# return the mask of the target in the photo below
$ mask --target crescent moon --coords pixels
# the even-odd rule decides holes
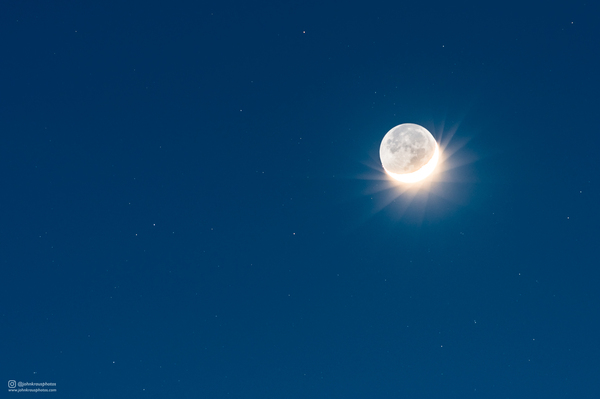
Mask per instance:
[[[432,134],[426,129],[420,125],[409,123],[405,123],[392,128],[384,137],[381,143],[380,150],[380,156],[383,168],[388,175],[398,181],[405,183],[414,183],[422,180],[429,176],[437,166],[440,156],[440,152],[439,147]]]

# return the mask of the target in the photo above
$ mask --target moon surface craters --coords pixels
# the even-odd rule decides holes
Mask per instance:
[[[414,124],[407,123],[395,127],[386,134],[381,144],[380,151],[380,156],[385,169],[396,174],[405,174],[415,172],[428,163],[435,151],[436,144],[430,132],[421,126]]]

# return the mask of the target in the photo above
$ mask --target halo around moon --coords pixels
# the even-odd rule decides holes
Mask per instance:
[[[426,129],[420,125],[409,123],[405,123],[392,128],[384,137],[380,146],[380,158],[384,169],[388,175],[397,180],[404,183],[413,183],[424,179],[432,173],[437,165],[439,158],[439,148],[432,134]]]

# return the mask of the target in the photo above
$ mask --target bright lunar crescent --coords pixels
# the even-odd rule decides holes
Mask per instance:
[[[439,157],[439,148],[434,138],[430,132],[420,125],[409,123],[405,123],[392,128],[384,137],[381,143],[380,150],[380,156],[383,168],[390,176],[399,181],[406,183],[411,183],[419,181],[430,175],[436,167]]]

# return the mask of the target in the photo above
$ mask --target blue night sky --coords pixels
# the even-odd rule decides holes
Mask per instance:
[[[293,1],[251,2],[88,2],[82,1],[4,1],[0,7],[0,268],[0,381],[56,382],[57,393],[36,393],[43,398],[360,398],[598,398],[600,394],[600,173],[598,124],[600,83],[600,8],[592,1],[522,2],[369,2]],[[379,145],[386,132],[402,122],[425,126],[442,146],[443,162],[425,183],[407,188],[391,181],[380,166]]]

